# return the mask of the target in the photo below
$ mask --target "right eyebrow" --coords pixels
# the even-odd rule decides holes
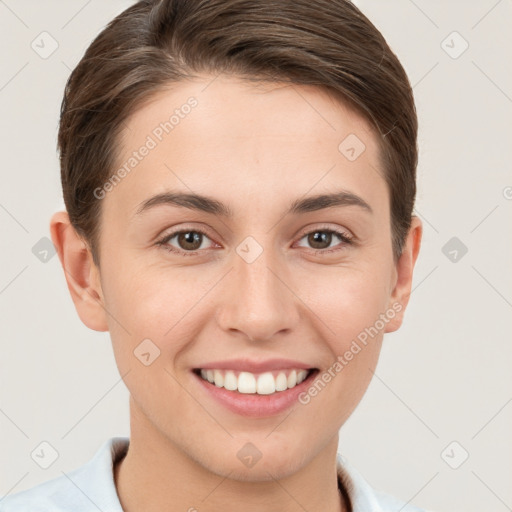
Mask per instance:
[[[228,206],[212,198],[198,194],[190,193],[174,192],[171,191],[158,194],[142,202],[137,210],[135,215],[139,215],[148,210],[158,205],[167,204],[205,212],[220,215],[226,217],[232,217],[233,213]]]

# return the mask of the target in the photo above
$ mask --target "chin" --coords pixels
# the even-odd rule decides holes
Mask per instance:
[[[309,452],[305,453],[304,447],[298,446],[293,449],[289,446],[282,444],[277,447],[265,445],[261,451],[257,450],[254,445],[248,443],[244,444],[236,440],[236,450],[227,447],[221,452],[213,454],[206,460],[195,460],[209,471],[223,477],[238,481],[255,482],[271,481],[288,477],[292,475],[308,462]],[[265,444],[262,439],[260,446]]]

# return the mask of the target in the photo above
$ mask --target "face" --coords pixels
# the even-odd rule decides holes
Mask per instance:
[[[376,137],[364,119],[317,87],[277,84],[256,85],[236,78],[219,76],[177,84],[153,98],[128,119],[122,139],[122,154],[116,169],[127,168],[98,194],[102,209],[100,296],[117,364],[131,395],[132,414],[147,437],[172,445],[209,471],[239,479],[258,480],[289,475],[314,459],[328,447],[337,446],[337,432],[362,398],[377,364],[383,333],[397,329],[405,306],[410,265],[393,261],[388,193],[381,168]],[[250,457],[260,460],[251,468]]]

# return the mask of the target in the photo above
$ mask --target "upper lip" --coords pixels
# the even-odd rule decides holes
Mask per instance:
[[[246,371],[252,373],[259,373],[276,370],[285,369],[303,369],[308,370],[314,368],[309,364],[303,363],[299,361],[288,359],[273,359],[261,360],[239,359],[233,359],[229,360],[222,360],[204,364],[197,367],[197,369],[218,369],[242,371]]]

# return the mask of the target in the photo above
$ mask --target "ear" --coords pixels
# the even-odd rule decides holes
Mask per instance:
[[[416,262],[420,248],[422,235],[422,222],[417,216],[413,216],[408,234],[404,244],[403,251],[396,264],[395,274],[396,276],[394,287],[389,300],[388,308],[396,312],[395,316],[387,324],[384,332],[392,332],[398,330],[402,323],[404,314],[410,297],[411,292],[414,266]]]
[[[69,216],[66,211],[59,211],[52,215],[50,223],[50,230],[52,241],[56,248],[65,276],[68,288],[78,314],[83,323],[91,329],[98,331],[108,331],[107,316],[101,286],[99,271],[93,261],[91,252],[89,248],[70,223]]]

